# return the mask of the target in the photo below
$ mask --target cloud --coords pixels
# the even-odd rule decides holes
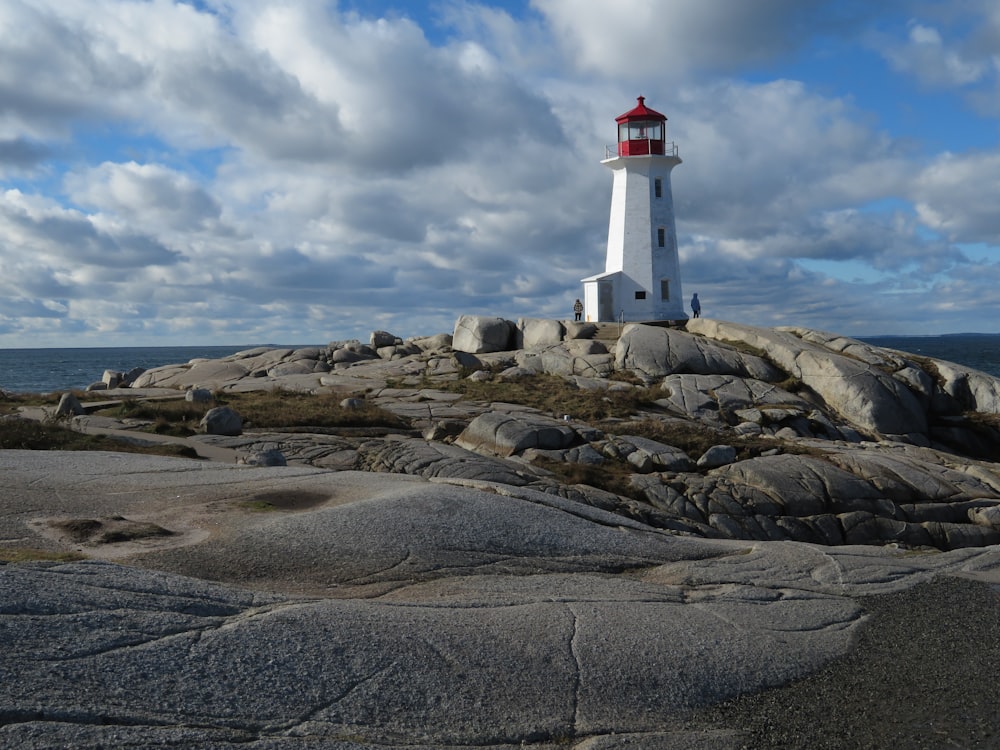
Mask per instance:
[[[912,75],[925,85],[936,87],[960,87],[980,81],[990,68],[986,60],[954,48],[947,47],[938,29],[911,20],[907,41],[903,44],[893,44],[884,50],[885,57],[896,70]]]
[[[761,72],[808,53],[818,36],[843,42],[905,3],[679,0],[668,4],[630,0],[536,0],[528,12],[457,1],[434,7],[407,3],[405,14],[352,13],[323,0],[240,1],[7,0],[0,8],[0,170],[1,317],[22,314],[48,336],[71,331],[100,344],[140,335],[187,341],[311,341],[365,335],[374,325],[406,335],[450,329],[458,313],[567,317],[582,278],[603,269],[612,177],[599,162],[615,134],[614,117],[632,106],[637,93],[669,117],[668,132],[685,160],[672,175],[686,291],[695,284],[712,312],[760,323],[795,321],[858,332],[890,319],[915,320],[912,300],[933,290],[943,309],[956,310],[976,279],[959,243],[996,244],[998,228],[990,206],[1000,151],[921,155],[874,125],[876,118],[848,96],[798,77]],[[900,55],[934,52],[978,63],[989,59],[991,39],[942,14],[893,29]],[[905,75],[918,75],[920,59],[911,55]],[[966,88],[989,85],[986,72]]]
[[[576,66],[586,72],[641,81],[669,80],[675,82],[706,72],[730,72],[745,66],[767,62],[796,51],[805,44],[816,28],[832,35],[849,35],[876,11],[863,2],[820,2],[804,3],[797,0],[757,0],[753,2],[732,2],[728,0],[671,0],[670,4],[649,0],[534,0],[533,6],[543,13]],[[891,0],[882,4],[882,13],[899,3]]]
[[[219,222],[222,208],[217,201],[189,177],[160,165],[130,162],[123,164],[106,163],[80,173],[67,175],[66,182],[70,196],[77,204],[89,206],[120,221],[149,228],[198,231]]]
[[[56,267],[69,268],[84,264],[118,271],[151,265],[168,265],[176,262],[179,255],[155,239],[132,228],[114,229],[100,227],[90,218],[77,211],[63,208],[44,200],[24,195],[16,190],[9,190],[0,197],[0,232],[4,238],[7,254],[13,248]]]
[[[52,151],[44,145],[22,137],[4,140],[0,140],[0,174],[13,170],[22,170],[34,167],[41,163],[51,155]]]
[[[918,216],[925,225],[947,237],[951,242],[996,244],[1000,235],[1000,215],[996,208],[996,197],[1000,192],[1000,151],[991,153],[943,154],[921,172],[913,187],[913,195]]]

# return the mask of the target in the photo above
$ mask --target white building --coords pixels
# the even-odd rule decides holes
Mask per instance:
[[[667,117],[645,106],[641,95],[635,108],[616,118],[618,125],[618,141],[616,149],[609,147],[602,163],[613,171],[613,181],[605,272],[583,279],[585,321],[668,321],[685,319],[670,177],[672,168],[681,163],[676,144],[665,141]]]

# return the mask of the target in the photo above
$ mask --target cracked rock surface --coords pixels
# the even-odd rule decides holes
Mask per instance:
[[[698,719],[700,709],[801,679],[850,652],[853,640],[870,625],[864,596],[902,591],[950,573],[999,580],[1000,554],[993,548],[916,555],[883,547],[823,547],[793,543],[752,543],[679,537],[595,508],[524,487],[507,492],[393,475],[288,467],[237,466],[111,454],[3,451],[0,467],[10,486],[0,506],[0,535],[33,546],[98,555],[104,559],[0,564],[0,627],[6,647],[0,654],[0,745],[14,747],[94,746],[121,742],[149,746],[359,747],[541,746],[617,747],[612,738],[625,733],[634,747],[739,747],[741,729]],[[50,521],[98,513],[171,527],[177,535],[106,544],[98,551],[58,535]],[[247,509],[246,500],[285,497],[283,509],[262,513]]]

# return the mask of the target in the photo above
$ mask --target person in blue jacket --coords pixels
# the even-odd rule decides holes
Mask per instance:
[[[701,314],[701,304],[697,293],[694,293],[690,303],[694,318],[699,318]]]

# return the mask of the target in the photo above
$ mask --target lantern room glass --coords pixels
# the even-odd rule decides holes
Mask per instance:
[[[663,130],[663,122],[655,120],[642,120],[619,124],[619,141],[622,142],[630,140],[649,140],[662,141],[664,137]]]

